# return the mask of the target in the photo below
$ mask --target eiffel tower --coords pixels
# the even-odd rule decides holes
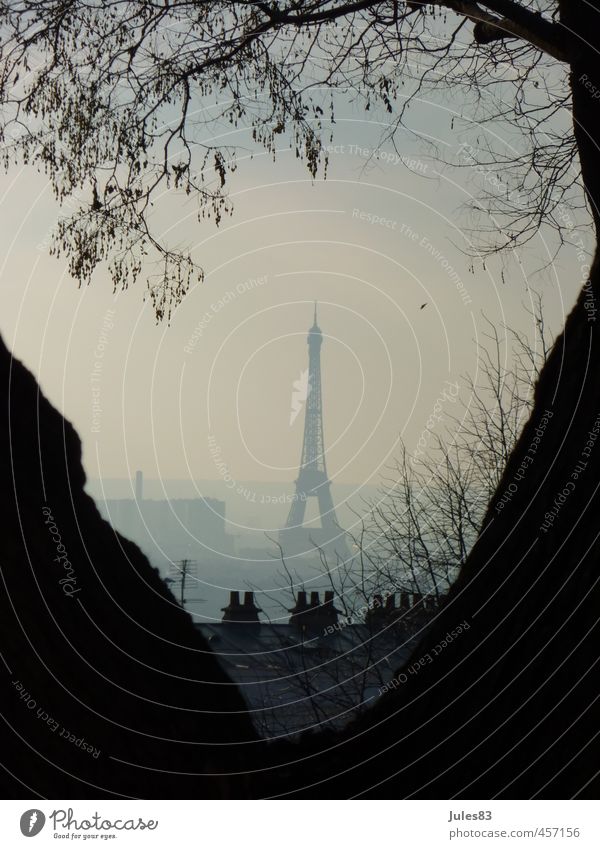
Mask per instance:
[[[320,548],[330,555],[335,554],[343,558],[348,555],[344,533],[338,525],[326,467],[324,440],[320,354],[323,337],[317,322],[317,306],[315,301],[314,322],[308,333],[309,364],[303,444],[298,478],[295,483],[295,493],[285,527],[278,536],[285,554],[306,555],[317,553],[316,549]],[[303,526],[308,498],[317,498],[321,527],[308,529]]]

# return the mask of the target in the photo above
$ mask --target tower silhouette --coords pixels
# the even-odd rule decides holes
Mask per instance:
[[[324,436],[320,354],[323,338],[317,322],[317,305],[315,301],[314,322],[308,333],[309,362],[303,443],[298,477],[295,483],[295,493],[285,527],[280,533],[280,542],[286,554],[308,554],[317,547],[322,548],[330,553],[334,551],[342,557],[346,556],[347,551],[343,532],[338,525],[326,466]],[[317,498],[321,528],[303,528],[307,502],[309,498]]]

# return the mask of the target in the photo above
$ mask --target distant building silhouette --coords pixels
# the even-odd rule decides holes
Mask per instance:
[[[307,341],[309,352],[308,380],[306,398],[304,434],[299,473],[296,483],[296,489],[285,527],[279,534],[279,540],[285,555],[315,558],[320,548],[328,557],[345,559],[348,555],[344,532],[338,524],[331,493],[331,485],[327,473],[325,453],[320,354],[323,337],[317,322],[317,307],[315,302],[314,322],[308,333]],[[304,522],[308,498],[316,498],[318,502],[320,527],[305,527]]]
[[[225,501],[211,498],[187,498],[163,500],[144,499],[143,494],[143,474],[138,470],[135,477],[135,498],[97,500],[99,511],[115,529],[138,545],[155,565],[181,560],[187,558],[202,560],[212,557],[219,558],[232,552],[232,539],[225,531]]]
[[[141,502],[143,499],[143,474],[141,470],[136,471],[135,486],[135,495],[136,501]]]

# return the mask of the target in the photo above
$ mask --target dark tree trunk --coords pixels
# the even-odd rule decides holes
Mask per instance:
[[[599,58],[600,40],[598,34],[600,27],[600,2],[596,0],[560,0],[559,4],[561,21],[564,25],[571,55],[571,85],[573,96],[573,122],[575,135],[578,146],[583,181],[594,220],[596,233],[600,233],[600,66]]]

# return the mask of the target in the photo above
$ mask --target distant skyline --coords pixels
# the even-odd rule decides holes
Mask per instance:
[[[486,181],[481,174],[460,167],[461,129],[452,127],[453,104],[431,104],[414,114],[415,130],[435,140],[443,158],[458,167],[442,166],[418,140],[404,133],[397,152],[387,143],[378,149],[382,125],[348,114],[338,120],[330,150],[329,179],[312,181],[288,151],[274,163],[264,153],[242,160],[230,187],[236,210],[217,230],[211,220],[197,224],[193,199],[168,196],[156,214],[173,244],[192,244],[206,271],[206,282],[193,288],[168,325],[156,326],[142,282],[115,297],[103,268],[89,289],[78,290],[61,261],[47,256],[48,227],[58,213],[44,177],[20,168],[3,177],[0,210],[8,248],[0,270],[3,299],[0,329],[9,345],[39,379],[44,392],[75,426],[82,439],[86,472],[90,478],[131,478],[138,468],[154,479],[222,480],[223,463],[236,483],[251,480],[282,484],[282,492],[291,491],[300,459],[303,415],[289,423],[293,387],[306,367],[306,336],[316,299],[324,338],[322,353],[325,431],[328,471],[333,484],[377,485],[397,450],[400,434],[413,449],[447,380],[460,385],[463,372],[476,372],[477,344],[486,328],[483,316],[531,332],[531,322],[522,306],[528,299],[528,276],[554,248],[543,234],[522,256],[471,264],[465,228],[472,222],[461,208]],[[568,245],[555,263],[532,279],[532,285],[544,293],[548,323],[558,331],[581,283],[581,261]]]

